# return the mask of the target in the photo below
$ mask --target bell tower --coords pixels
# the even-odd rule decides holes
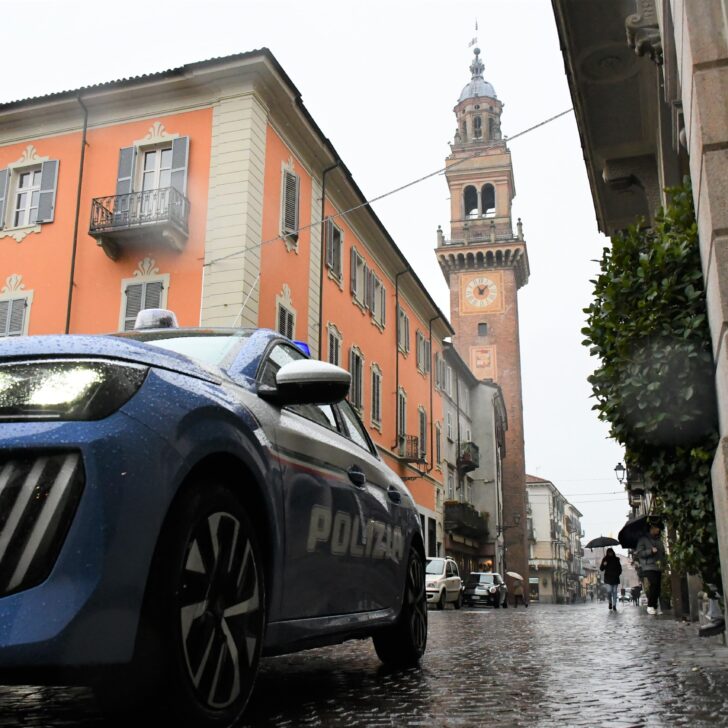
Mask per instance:
[[[497,97],[493,86],[484,79],[480,48],[475,48],[470,81],[463,89],[454,108],[457,125],[445,171],[451,202],[450,238],[438,227],[436,255],[450,291],[450,318],[456,334],[453,338],[454,347],[479,379],[494,381],[501,386],[507,411],[508,425],[502,475],[502,520],[497,539],[502,535],[507,569],[528,576],[528,552],[526,538],[526,488],[517,290],[527,283],[529,275],[528,257],[520,218],[513,233],[512,209],[515,187],[510,151],[501,133],[501,116],[503,104]]]

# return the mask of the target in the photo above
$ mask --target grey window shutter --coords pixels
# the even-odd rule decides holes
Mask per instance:
[[[299,224],[298,220],[299,212],[299,180],[298,176],[285,170],[284,175],[283,229],[283,232],[289,234],[294,240],[298,240],[298,232]]]
[[[383,285],[380,290],[381,302],[381,323],[383,327],[386,323],[386,290]]]
[[[372,281],[372,276],[370,271],[366,263],[363,267],[363,279],[364,283],[363,300],[364,306],[369,309],[372,307],[371,287]]]
[[[291,312],[287,311],[286,336],[290,339],[294,339],[294,318]]]
[[[405,338],[404,345],[405,352],[409,352],[410,348],[409,342],[410,338],[409,325],[409,320],[406,314],[404,314],[404,334]]]
[[[124,331],[133,330],[137,315],[142,309],[143,292],[144,284],[132,284],[127,286],[126,291],[126,296],[124,320]]]
[[[0,337],[4,337],[8,335],[9,325],[8,316],[10,305],[10,301],[4,300],[0,302]]]
[[[133,190],[133,179],[136,150],[134,146],[120,149],[116,191],[116,195],[123,195],[130,194]]]
[[[27,305],[27,301],[24,297],[10,301],[10,310],[8,330],[8,336],[18,336],[23,335],[24,331],[25,316]]]
[[[352,248],[350,258],[350,285],[351,291],[356,297],[357,293],[357,266],[358,256],[354,248]]]
[[[331,219],[327,217],[326,224],[326,265],[333,270],[334,268],[334,226]]]
[[[153,281],[145,284],[144,298],[144,302],[143,309],[158,308],[161,306],[163,287],[162,281]]]
[[[4,228],[6,203],[9,175],[9,169],[2,169],[0,172],[0,230]]]
[[[188,162],[189,152],[189,137],[181,137],[173,140],[172,145],[171,180],[171,186],[180,192],[182,195],[186,195]]]
[[[37,223],[49,223],[53,221],[54,215],[56,192],[59,163],[57,160],[50,160],[42,163],[41,170],[41,181],[38,205]]]

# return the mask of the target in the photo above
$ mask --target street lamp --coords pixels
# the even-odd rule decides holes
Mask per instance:
[[[627,470],[623,464],[623,463],[619,462],[614,469],[615,474],[618,481],[621,485],[623,483],[626,476]]]
[[[520,513],[515,513],[513,516],[513,524],[509,525],[499,524],[496,526],[497,536],[502,535],[504,531],[516,527],[520,524],[521,517]]]

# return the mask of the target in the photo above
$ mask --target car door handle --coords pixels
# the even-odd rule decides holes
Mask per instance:
[[[366,483],[366,475],[358,466],[354,465],[347,470],[349,478],[354,485],[358,487],[363,487]]]
[[[392,502],[397,504],[401,503],[401,494],[399,490],[394,486],[390,485],[387,491],[388,496]]]

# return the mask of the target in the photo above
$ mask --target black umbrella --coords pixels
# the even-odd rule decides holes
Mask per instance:
[[[605,537],[601,536],[592,540],[586,544],[586,548],[591,548],[589,549],[606,547],[611,546],[618,545],[621,543],[613,538],[609,537]]]
[[[647,534],[651,524],[659,524],[661,528],[659,516],[651,515],[645,515],[629,520],[621,530],[618,535],[619,543],[623,548],[632,549],[636,548],[637,543],[642,536]]]

